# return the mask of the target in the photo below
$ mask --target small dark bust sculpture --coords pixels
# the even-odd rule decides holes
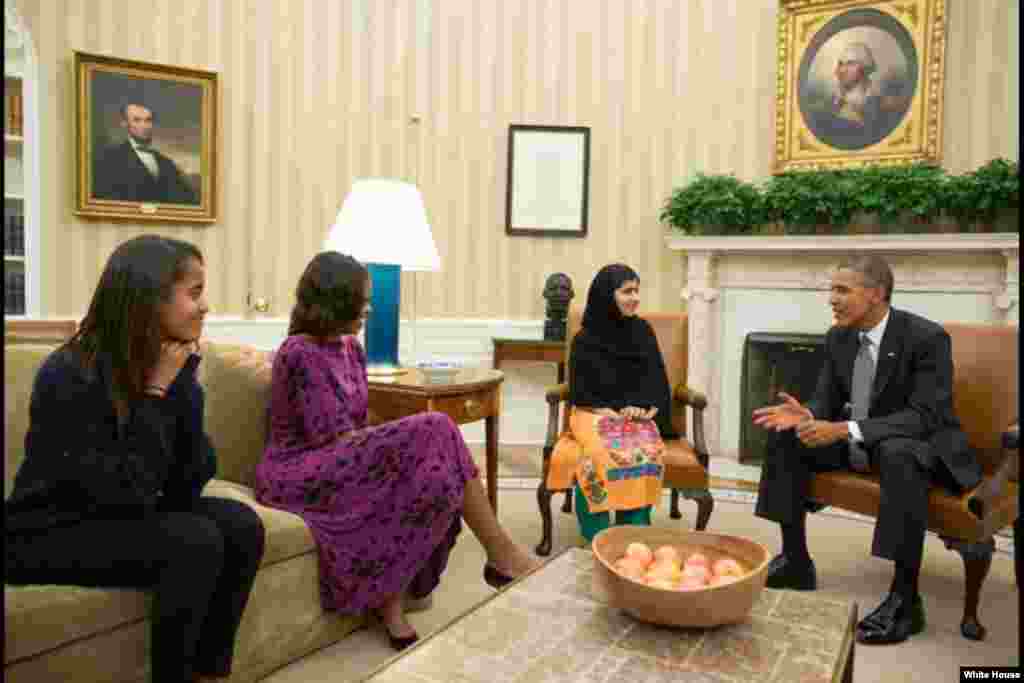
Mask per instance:
[[[546,317],[544,327],[544,340],[549,341],[564,341],[566,336],[566,325],[569,303],[574,296],[574,292],[571,279],[565,273],[554,273],[547,278],[542,295],[546,300]]]

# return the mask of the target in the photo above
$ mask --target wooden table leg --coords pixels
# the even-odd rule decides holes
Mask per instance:
[[[498,492],[498,415],[492,415],[485,418],[486,458],[487,493],[493,511],[497,516],[498,506],[497,500]]]

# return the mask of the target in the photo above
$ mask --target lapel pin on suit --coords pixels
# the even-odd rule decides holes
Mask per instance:
[[[893,352],[888,352],[887,355],[887,357],[891,357],[890,358],[895,356],[895,353]]]

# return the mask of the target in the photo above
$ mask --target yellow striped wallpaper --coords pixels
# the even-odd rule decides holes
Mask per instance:
[[[81,314],[108,255],[121,240],[151,230],[194,241],[207,255],[211,304],[217,316],[258,316],[247,308],[247,295],[268,297],[271,317],[287,316],[298,274],[317,250],[354,178],[385,175],[415,182],[423,191],[443,271],[403,275],[403,312],[421,318],[539,319],[544,316],[543,283],[549,272],[565,271],[574,279],[580,304],[593,273],[608,261],[626,261],[641,273],[647,306],[678,308],[684,279],[683,261],[665,247],[658,212],[669,191],[696,171],[735,173],[745,179],[765,178],[771,168],[777,0],[14,0],[36,46],[41,80],[42,314],[52,316]],[[72,214],[75,176],[73,50],[218,71],[221,88],[220,219],[203,227],[83,221]],[[949,0],[944,164],[955,172],[970,169],[996,156],[1018,157],[1019,0]],[[589,235],[584,239],[507,237],[504,233],[507,133],[509,123],[591,126]]]

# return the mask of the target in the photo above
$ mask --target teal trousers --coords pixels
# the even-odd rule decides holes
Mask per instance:
[[[609,512],[595,513],[590,513],[586,498],[579,485],[575,483],[574,487],[575,509],[581,533],[589,544],[596,534],[611,525],[611,516]],[[651,522],[651,506],[646,506],[641,508],[629,510],[620,510],[615,513],[615,525],[644,525],[649,526]]]

